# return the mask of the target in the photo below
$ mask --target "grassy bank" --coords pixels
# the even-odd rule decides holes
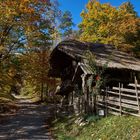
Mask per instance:
[[[3,102],[1,103],[6,102],[11,102],[15,100],[15,99],[11,94],[5,93],[0,93],[0,103]]]
[[[77,122],[78,118],[76,117],[63,118],[59,119],[54,122],[54,130],[56,135],[56,139],[59,140],[140,140],[140,118],[135,117],[131,116],[112,116],[104,118],[100,118],[92,116],[88,117],[87,117],[85,121],[87,122],[86,124],[82,123],[77,124]]]
[[[19,108],[20,107],[16,105],[16,98],[10,94],[8,93],[0,93],[0,123],[2,119],[3,118],[7,115],[10,114],[14,114]]]

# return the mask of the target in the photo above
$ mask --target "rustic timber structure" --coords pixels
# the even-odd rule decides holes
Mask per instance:
[[[65,96],[66,99],[71,98],[71,106],[74,102],[74,96],[77,103],[78,108],[78,112],[82,112],[85,111],[85,113],[95,111],[95,101],[98,109],[102,109],[106,110],[106,114],[108,112],[118,111],[121,114],[129,111],[124,108],[133,109],[137,109],[140,113],[139,102],[139,96],[140,90],[139,92],[140,72],[140,60],[124,52],[117,50],[114,46],[95,43],[81,42],[74,40],[67,40],[59,43],[53,51],[51,55],[50,62],[51,68],[49,74],[52,77],[56,77],[61,78],[62,82],[59,89],[56,94],[61,94],[59,95]],[[108,78],[106,82],[106,87],[100,90],[100,93],[97,100],[94,99],[94,95],[90,94],[90,92],[87,83],[91,78],[93,72],[87,61],[85,54],[88,51],[92,52],[95,56],[95,60],[98,67],[102,67],[107,63],[107,67],[103,75],[108,75]],[[130,87],[130,83],[134,83],[133,86]],[[132,113],[130,110],[129,114],[133,114],[136,112]],[[114,89],[116,86],[117,90]],[[134,91],[133,89],[134,86]]]

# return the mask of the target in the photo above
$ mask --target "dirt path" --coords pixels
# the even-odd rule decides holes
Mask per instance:
[[[6,117],[4,121],[1,125],[0,123],[0,140],[53,140],[47,124],[47,118],[51,117],[50,116],[50,111],[51,106],[42,105],[38,105],[32,104],[22,101],[21,102],[19,105],[21,106],[21,108],[17,113],[15,116],[9,116],[7,119]]]

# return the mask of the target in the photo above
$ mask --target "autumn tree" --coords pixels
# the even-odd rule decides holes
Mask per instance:
[[[20,60],[20,56],[18,55],[10,55],[8,59],[4,59],[6,60],[3,62],[1,62],[0,67],[0,96],[3,95],[1,96],[10,97],[11,95],[12,94],[19,94],[20,92],[20,91],[22,84],[22,77],[21,73],[22,69]]]
[[[72,33],[72,28],[74,25],[71,12],[69,11],[65,11],[62,16],[61,18],[59,27],[63,38],[69,38]]]
[[[9,89],[12,89],[11,85],[16,85],[14,77],[19,73],[16,66],[13,62],[13,58],[17,56],[16,54],[20,51],[21,53],[25,55],[20,55],[21,59],[18,59],[22,65],[26,67],[23,72],[23,74],[21,69],[20,74],[24,75],[24,79],[26,79],[30,77],[30,81],[35,81],[34,79],[35,75],[41,76],[36,72],[43,72],[43,76],[47,75],[45,70],[47,65],[47,68],[48,67],[48,63],[46,64],[46,60],[44,60],[44,58],[48,60],[48,58],[46,52],[50,46],[53,38],[51,38],[52,29],[53,29],[51,17],[51,9],[52,3],[48,0],[14,0],[12,1],[8,0],[4,0],[6,1],[1,1],[0,6],[0,61],[0,71],[1,75],[0,80],[0,87],[5,87],[3,86],[7,84]],[[29,69],[33,71],[31,71],[27,70],[28,66],[27,65],[33,66]],[[34,53],[38,51],[40,53]],[[33,62],[33,65],[30,64]],[[42,65],[46,65],[46,66],[45,67]],[[33,61],[33,59],[35,60],[37,61]],[[25,74],[27,77],[25,78]],[[39,82],[35,84],[37,85]],[[41,79],[45,80],[44,78]]]
[[[15,47],[19,47],[19,45],[23,44],[23,42],[29,43],[29,37],[32,35],[33,31],[37,29],[37,21],[41,20],[42,16],[42,15],[46,9],[47,6],[48,8],[49,3],[48,1],[28,0],[17,0],[9,1],[11,0],[0,1],[0,20],[0,51],[1,59],[5,58],[13,49]]]
[[[61,35],[59,31],[59,26],[62,13],[62,12],[59,8],[60,4],[59,4],[58,0],[52,0],[51,4],[50,15],[51,19],[50,17],[52,25],[52,31],[51,29],[52,33],[51,35],[53,39],[52,42],[53,49],[57,44],[57,43],[61,41]]]
[[[49,63],[49,58],[51,46],[53,45],[54,41],[56,38],[54,35],[56,31],[55,30],[57,29],[57,23],[56,23],[59,17],[59,9],[57,9],[57,2],[56,0],[51,2],[51,7],[50,5],[49,10],[45,10],[42,17],[40,18],[42,19],[37,22],[37,30],[34,31],[34,37],[32,37],[30,42],[31,44],[31,49],[30,47],[26,53],[26,56],[24,57],[25,61],[24,68],[23,68],[26,73],[25,77],[25,81],[32,86],[35,87],[35,91],[32,91],[38,93],[40,96],[41,100],[44,100],[43,95],[48,93],[50,89],[54,88],[54,86],[56,82],[56,80],[48,77]],[[55,28],[56,25],[56,29]]]
[[[132,37],[131,35],[131,39],[130,38],[130,37],[127,39],[133,40],[135,41],[134,46],[135,46],[132,50],[137,57],[140,57],[140,28],[138,29],[138,33],[137,37],[135,36]],[[139,18],[137,13],[134,9],[134,7],[130,2],[126,2],[122,4],[119,8],[125,10],[129,13],[133,15],[137,18]]]
[[[81,32],[79,31],[81,30],[72,30],[72,33],[68,36],[70,36],[70,39],[74,39],[79,40]]]
[[[112,6],[108,3],[102,4],[99,2],[95,0],[90,0],[92,1],[89,1],[86,7],[86,10],[82,11],[81,16],[83,20],[82,21],[79,26],[82,33],[80,37],[81,40],[86,41],[99,42],[107,44],[111,44],[116,46],[119,49],[130,52],[137,46],[140,38],[139,39],[140,23],[140,19],[136,16],[136,12],[133,9],[133,8],[132,4],[128,3],[124,3],[119,7],[117,8]]]
[[[132,5],[130,1],[129,2],[125,2],[121,4],[123,5],[120,5],[119,9],[125,10],[130,14],[132,14],[137,17],[138,16],[136,11],[134,9],[133,3]]]

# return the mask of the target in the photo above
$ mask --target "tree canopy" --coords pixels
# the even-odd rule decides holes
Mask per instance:
[[[134,10],[133,5],[129,2],[124,3],[120,6],[118,7],[114,7],[112,6],[108,3],[102,4],[98,1],[94,0],[91,1],[90,0],[86,6],[86,10],[83,10],[81,14],[82,20],[82,21],[79,26],[82,33],[81,32],[80,38],[81,40],[86,41],[99,42],[107,44],[111,44],[124,51],[133,52],[135,52],[132,50],[138,50],[139,46],[140,38],[139,34],[140,32],[140,19],[137,15],[137,14]]]
[[[59,27],[62,32],[62,36],[65,37],[69,38],[68,37],[72,34],[72,28],[74,25],[73,21],[72,20],[72,15],[70,11],[65,11],[62,16],[61,20],[59,21],[61,21]]]
[[[0,91],[4,93],[4,91],[9,93],[17,91],[17,84],[20,89],[24,86],[26,88],[30,83],[30,86],[35,87],[35,91],[31,92],[37,92],[42,93],[45,89],[47,93],[46,86],[48,89],[48,86],[52,87],[53,83],[55,84],[54,79],[48,78],[47,74],[49,67],[49,62],[50,47],[55,39],[53,35],[54,31],[55,22],[59,17],[60,10],[57,4],[57,0],[12,0],[14,1],[8,0],[0,0]]]

